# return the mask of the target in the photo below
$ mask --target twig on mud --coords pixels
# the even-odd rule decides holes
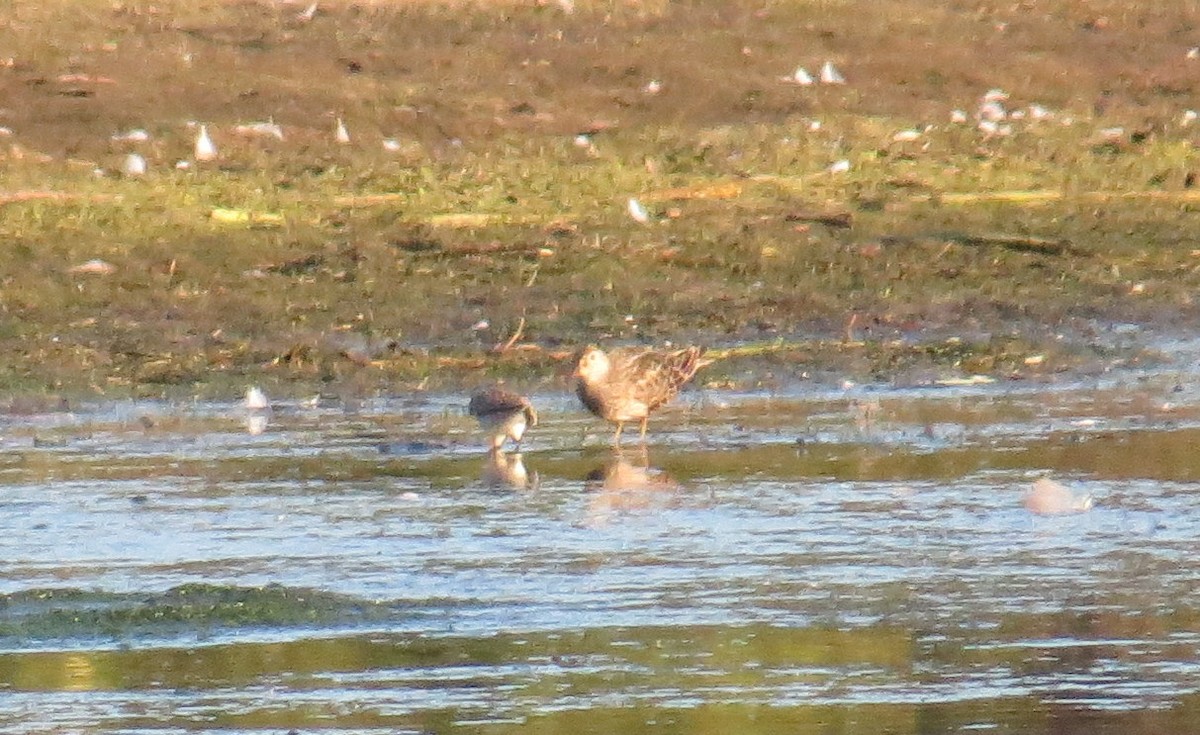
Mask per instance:
[[[823,343],[819,341],[786,341],[781,339],[768,342],[752,343],[725,348],[714,348],[705,351],[705,357],[714,360],[723,360],[736,357],[758,357],[792,351],[817,348]]]
[[[487,366],[487,362],[483,358],[475,357],[449,356],[438,356],[435,361],[438,367],[445,368],[468,369],[481,369]]]
[[[514,344],[518,341],[523,334],[526,322],[525,318],[521,316],[517,328],[506,342],[502,344],[497,344],[492,351],[497,354],[503,354],[512,348]]]
[[[1060,239],[1052,239],[1024,236],[998,235],[979,235],[959,233],[950,233],[945,236],[947,240],[967,245],[982,246],[996,246],[1015,251],[1035,253],[1050,255],[1063,255],[1077,252],[1068,240]]]
[[[448,245],[436,241],[420,240],[414,240],[398,245],[402,249],[415,254],[427,253],[441,255],[469,256],[476,255],[505,254],[529,255],[542,256],[542,246],[531,245],[521,242],[507,243],[496,240],[481,243],[477,242],[460,243]]]
[[[787,214],[784,219],[788,222],[813,222],[836,228],[849,228],[852,223],[852,215],[849,211],[831,212],[815,212],[801,211]]]
[[[645,193],[639,196],[642,201],[655,202],[671,200],[733,199],[739,197],[743,192],[744,186],[741,182],[719,181],[717,182],[659,190]]]
[[[856,311],[850,317],[845,327],[845,331],[844,338],[846,343],[851,343],[856,341],[854,335],[854,330],[857,323],[859,315]]]
[[[538,215],[507,213],[467,212],[452,212],[431,214],[414,217],[412,221],[429,226],[457,229],[478,227],[495,224],[519,225],[524,224],[540,224],[548,218]],[[406,193],[383,193],[379,194],[346,195],[334,197],[333,202],[336,206],[359,208],[387,205],[407,201],[411,195]],[[564,215],[558,215],[559,219],[569,218]]]
[[[965,205],[994,202],[998,203],[1037,204],[1049,201],[1057,201],[1065,198],[1064,192],[1053,190],[1010,190],[1006,191],[970,192],[938,192],[926,194],[918,194],[909,198],[908,202],[934,202],[945,205],[954,204],[961,204]]]
[[[1071,193],[1058,190],[1019,190],[976,192],[945,192],[913,195],[906,202],[936,202],[943,205],[968,205],[982,203],[1006,203],[1035,205],[1047,202],[1076,199],[1104,201],[1114,199],[1145,199],[1175,202],[1191,202],[1200,201],[1200,190],[1180,191],[1147,190],[1137,191],[1092,191]],[[889,206],[897,206],[902,201],[889,202]]]
[[[78,201],[97,202],[111,201],[116,199],[115,195],[103,194],[84,194],[69,192],[42,190],[28,190],[13,192],[0,192],[0,204],[18,203],[28,201],[43,201],[66,202]]]
[[[785,176],[770,174],[760,174],[752,176],[751,180],[758,183],[766,183],[774,185],[786,191],[807,193],[807,189],[810,183],[819,176],[828,175],[824,172],[818,173],[811,173],[799,176]]]
[[[1047,255],[1088,255],[1087,251],[1076,247],[1068,239],[1054,239],[1025,236],[994,234],[975,234],[956,232],[938,232],[920,236],[887,236],[880,239],[886,245],[912,245],[920,243],[943,243],[942,247],[934,259],[938,260],[945,256],[955,245],[984,246],[995,246],[1014,251]]]

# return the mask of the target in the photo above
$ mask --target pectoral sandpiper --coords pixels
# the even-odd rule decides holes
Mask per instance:
[[[673,351],[657,351],[645,348],[618,348],[607,353],[595,346],[590,346],[582,353],[575,371],[577,382],[576,392],[583,404],[595,415],[617,425],[613,443],[619,445],[625,422],[640,420],[640,436],[644,443],[649,414],[675,396],[683,385],[693,377],[697,370],[710,362],[701,358],[701,348],[693,346]]]

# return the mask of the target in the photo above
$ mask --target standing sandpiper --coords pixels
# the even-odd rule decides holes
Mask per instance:
[[[644,443],[649,414],[675,396],[683,385],[693,377],[697,370],[711,362],[700,358],[701,348],[694,346],[672,351],[656,351],[644,348],[619,348],[606,353],[596,346],[588,346],[581,355],[575,373],[578,380],[576,392],[585,407],[595,415],[617,425],[613,443],[619,446],[624,423],[635,420],[640,421],[641,439]]]

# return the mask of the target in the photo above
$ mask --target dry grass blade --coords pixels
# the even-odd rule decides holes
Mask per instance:
[[[493,353],[503,354],[510,350],[523,335],[526,323],[525,317],[521,317],[517,327],[508,340],[493,347]]]
[[[657,190],[641,195],[640,200],[648,202],[655,202],[675,200],[732,199],[741,196],[744,190],[743,184],[736,182],[714,182],[691,186]]]
[[[36,190],[28,190],[26,191],[6,192],[0,193],[0,205],[36,201],[72,203],[81,202],[95,203],[110,202],[116,200],[116,195],[97,193],[81,193],[58,191]]]

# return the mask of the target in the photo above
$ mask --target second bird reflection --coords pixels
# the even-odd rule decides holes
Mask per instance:
[[[539,484],[539,478],[536,471],[532,472],[528,471],[520,453],[509,454],[499,450],[493,450],[487,454],[481,473],[481,483],[488,487],[517,490],[536,490]]]

